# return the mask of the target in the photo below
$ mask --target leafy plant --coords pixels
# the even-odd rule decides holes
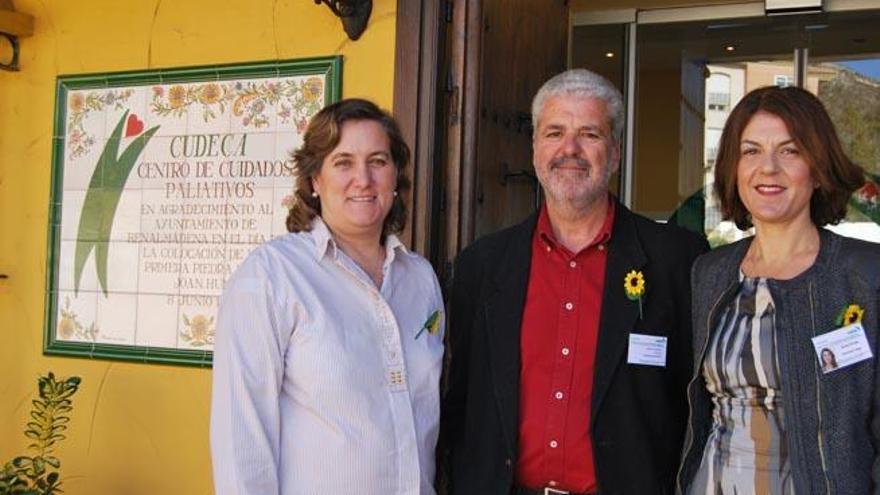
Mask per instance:
[[[70,419],[68,415],[72,410],[71,396],[77,391],[81,381],[79,377],[71,377],[57,380],[51,371],[47,376],[41,376],[38,380],[39,398],[32,401],[33,407],[30,413],[31,421],[28,422],[23,434],[33,442],[27,446],[36,455],[32,456],[19,456],[6,463],[0,471],[0,495],[50,495],[60,493],[60,460],[53,455],[57,443],[65,438],[63,433]]]

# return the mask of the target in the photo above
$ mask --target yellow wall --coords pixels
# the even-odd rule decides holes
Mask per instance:
[[[35,16],[35,36],[22,40],[20,73],[0,72],[0,272],[10,276],[0,286],[0,463],[25,451],[24,429],[37,376],[51,369],[58,375],[80,375],[84,381],[74,400],[74,412],[68,435],[59,452],[67,495],[188,494],[212,494],[208,437],[210,370],[66,358],[49,358],[42,355],[48,204],[56,75],[228,63],[343,54],[343,95],[370,97],[388,109],[392,102],[396,0],[375,0],[369,28],[358,42],[350,42],[327,7],[315,5],[312,0],[163,0],[15,0],[15,10]]]

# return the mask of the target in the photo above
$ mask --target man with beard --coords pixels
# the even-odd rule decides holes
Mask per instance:
[[[621,95],[605,78],[581,68],[554,76],[539,90],[533,101],[533,164],[546,198],[541,210],[521,224],[483,238],[462,252],[456,261],[450,316],[450,371],[442,412],[442,443],[453,494],[672,494],[688,410],[685,391],[692,367],[689,272],[693,259],[708,247],[697,235],[635,215],[609,194],[609,177],[618,169],[623,116]]]

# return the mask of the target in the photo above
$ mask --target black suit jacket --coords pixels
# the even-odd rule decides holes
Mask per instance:
[[[689,270],[695,257],[708,249],[705,241],[695,234],[673,226],[660,224],[634,214],[618,203],[609,246],[594,373],[590,420],[596,473],[601,495],[622,494],[642,495],[672,493],[688,414],[685,390],[692,367]],[[521,224],[481,239],[462,252],[456,260],[450,314],[449,341],[450,365],[441,418],[441,453],[452,494],[508,495],[514,482],[519,424],[520,331],[530,269],[532,238],[537,218],[536,214]],[[627,364],[628,341],[630,332],[668,336],[666,368]],[[647,287],[643,302],[643,319],[639,317],[638,303],[626,298],[623,279],[629,270],[642,270]]]

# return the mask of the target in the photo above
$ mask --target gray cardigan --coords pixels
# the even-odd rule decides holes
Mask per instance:
[[[776,308],[777,349],[782,382],[782,397],[786,415],[787,440],[796,494],[880,494],[880,418],[878,388],[878,319],[880,309],[880,245],[848,238],[820,229],[820,250],[814,265],[791,280],[770,280],[769,286]],[[683,493],[699,467],[712,423],[712,403],[701,374],[703,354],[718,316],[737,291],[740,265],[751,242],[749,238],[705,254],[698,258],[692,269],[694,372],[688,387],[690,414],[677,486],[677,493]],[[810,338],[835,329],[837,316],[848,304],[858,304],[865,310],[862,322],[875,359],[863,361],[823,375]]]

